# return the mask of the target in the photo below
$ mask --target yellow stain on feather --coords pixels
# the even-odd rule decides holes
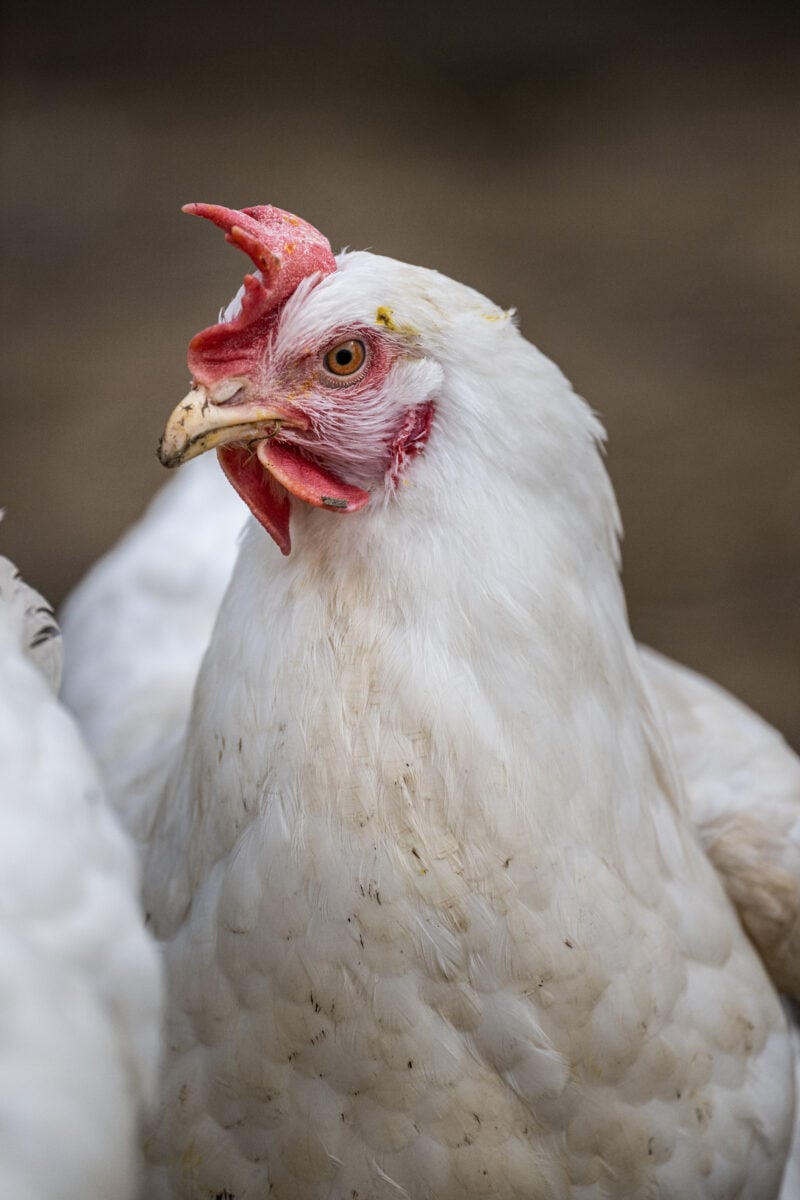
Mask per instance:
[[[394,314],[393,309],[389,306],[378,306],[376,313],[376,324],[382,326],[391,332],[395,332],[409,337],[418,336],[418,330],[407,324],[398,324],[394,319]]]
[[[476,306],[473,311],[484,320],[493,323],[508,321],[514,318],[516,311],[513,307],[506,310],[501,310],[495,309],[488,311]]]
[[[182,1169],[187,1172],[192,1171],[201,1166],[202,1162],[202,1158],[197,1152],[193,1142],[189,1142],[184,1151],[182,1156],[181,1163]]]

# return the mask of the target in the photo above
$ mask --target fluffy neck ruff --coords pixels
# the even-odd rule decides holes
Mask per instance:
[[[172,899],[162,920],[180,920],[196,881],[266,810],[301,848],[306,819],[323,819],[351,848],[366,836],[373,849],[413,841],[435,855],[450,845],[511,858],[522,840],[535,839],[545,856],[557,854],[561,838],[584,840],[624,868],[629,885],[643,896],[660,885],[638,866],[629,849],[657,837],[648,812],[657,783],[652,740],[643,728],[639,676],[617,572],[617,507],[597,449],[600,428],[555,367],[509,330],[529,394],[508,395],[508,378],[498,381],[496,418],[485,386],[468,399],[474,410],[488,414],[482,433],[446,419],[453,388],[463,406],[473,373],[468,363],[446,372],[439,398],[442,422],[398,493],[345,520],[298,504],[294,554],[283,560],[259,526],[250,526],[200,674],[183,757],[162,811],[166,827],[147,871],[163,889],[159,844],[172,862]],[[185,874],[174,872],[174,840],[189,848]]]

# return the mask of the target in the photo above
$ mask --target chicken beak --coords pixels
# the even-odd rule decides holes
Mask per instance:
[[[169,418],[159,445],[158,456],[164,467],[174,467],[211,449],[233,442],[246,442],[273,437],[283,424],[306,429],[309,423],[296,412],[278,404],[268,404],[237,398],[246,392],[245,386],[230,388],[237,381],[227,381],[223,388],[215,388],[216,398],[202,385],[196,385],[176,407]]]

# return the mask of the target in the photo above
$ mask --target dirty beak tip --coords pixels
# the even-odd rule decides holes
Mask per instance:
[[[162,436],[159,440],[157,447],[157,456],[162,466],[170,468],[178,464],[174,456],[166,455],[164,447],[164,440]]]

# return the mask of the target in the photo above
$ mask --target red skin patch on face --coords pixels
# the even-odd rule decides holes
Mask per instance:
[[[320,428],[314,419],[313,400],[308,409],[310,424],[308,431],[291,430],[290,440],[280,436],[258,440],[247,447],[232,445],[220,448],[218,458],[229,481],[284,554],[290,553],[291,495],[314,506],[335,513],[353,513],[363,508],[370,500],[370,492],[343,479],[338,472],[348,476],[348,454],[333,457],[337,467],[322,465],[338,439],[336,430]],[[388,488],[397,488],[404,469],[425,449],[436,410],[432,400],[405,411],[398,426],[388,437],[385,430],[358,428],[358,405],[363,395],[381,387],[399,351],[375,338],[371,331],[358,331],[368,347],[368,365],[365,374],[351,384],[331,385],[331,398],[337,406],[353,409],[346,443],[351,470],[367,462],[379,480],[382,476]],[[306,385],[316,391],[327,386],[311,380],[319,371],[315,366],[312,376],[306,376]],[[320,360],[319,350],[308,357],[317,364]],[[299,364],[299,385],[306,369]]]
[[[408,463],[420,454],[424,449],[429,437],[435,412],[435,405],[432,400],[407,411],[391,448],[391,458],[387,476],[392,486],[397,488],[402,473]]]

